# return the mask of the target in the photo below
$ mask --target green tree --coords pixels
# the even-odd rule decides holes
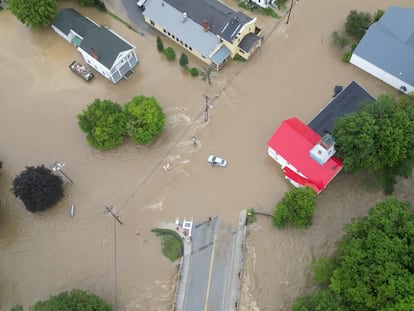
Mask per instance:
[[[185,53],[181,53],[181,55],[179,61],[180,66],[186,68],[189,62],[187,55]]]
[[[409,204],[390,197],[386,200],[379,203],[370,210],[367,217],[353,221],[344,227],[345,234],[340,241],[334,260],[324,259],[313,264],[312,270],[318,269],[322,280],[329,279],[328,287],[319,292],[306,296],[298,298],[293,305],[292,310],[297,311],[353,310],[364,311],[408,311],[414,308],[414,216],[409,210]]]
[[[22,305],[13,305],[10,310],[11,311],[23,311],[23,309]]]
[[[22,200],[27,210],[33,213],[34,212],[43,211],[54,206],[54,205],[60,201],[64,194],[63,187],[63,182],[60,176],[55,175],[51,170],[43,166],[32,167],[28,167],[15,178],[12,185],[12,191],[14,195]]]
[[[208,66],[204,66],[202,71],[200,73],[202,77],[202,80],[207,81],[210,86],[211,84],[211,77],[214,69],[213,66],[209,65]]]
[[[317,284],[323,286],[329,284],[330,280],[331,277],[336,266],[334,261],[333,258],[321,258],[312,263],[311,270],[313,271],[314,275],[314,279]]]
[[[297,298],[293,304],[291,310],[294,311],[343,311],[348,310],[340,306],[340,299],[333,292],[328,289],[326,289],[319,292],[314,293],[309,295]]]
[[[282,200],[277,203],[273,216],[273,225],[279,228],[283,228],[289,223],[298,228],[306,228],[312,224],[313,213],[316,206],[316,193],[312,189],[308,187],[302,188],[294,188],[290,191],[286,192]]]
[[[144,144],[149,142],[162,132],[165,124],[165,115],[162,109],[154,97],[137,96],[132,99],[132,101],[126,104],[124,108],[127,125],[127,132],[132,138],[135,143]]]
[[[347,38],[339,32],[338,31],[334,31],[332,34],[332,39],[335,45],[339,46],[342,49],[350,43],[349,39]]]
[[[30,311],[96,311],[113,311],[112,306],[108,304],[102,299],[96,295],[92,293],[78,289],[71,290],[73,291],[59,293],[58,295],[52,296],[46,301],[40,301],[30,307]]]
[[[164,47],[163,42],[160,36],[157,36],[156,40],[157,46],[157,48],[158,52],[162,53],[164,51]]]
[[[176,56],[176,54],[173,48],[171,47],[167,47],[167,48],[163,50],[163,52],[166,57],[169,61],[171,61],[175,60]]]
[[[345,29],[349,34],[354,36],[358,39],[361,39],[364,35],[367,29],[369,28],[373,21],[372,16],[368,13],[358,12],[354,10],[353,10],[348,14],[347,19],[345,25]]]
[[[120,105],[109,100],[105,100],[95,99],[95,101],[89,105],[83,113],[78,115],[78,124],[81,130],[87,134],[87,140],[89,144],[101,150],[113,149],[123,142],[126,132],[126,123],[125,116]]]
[[[414,157],[414,95],[404,95],[398,100],[392,95],[386,94],[378,97],[378,101],[365,103],[359,111],[344,116],[336,121],[333,131],[336,143],[337,155],[344,160],[344,170],[352,172],[362,169],[367,169],[373,171],[379,178],[388,194],[392,191],[396,176],[402,176],[406,177],[410,175],[412,170]]]
[[[95,5],[95,3],[96,5],[95,0],[78,0],[78,1],[81,6],[85,6],[90,7]]]
[[[395,306],[413,299],[414,287],[414,216],[408,211],[409,203],[400,202],[393,198],[390,198],[378,204],[370,211],[367,218],[350,223],[345,228],[345,234],[339,243],[338,254],[338,264],[331,279],[330,289],[341,297],[341,304],[347,306],[347,310],[405,310],[403,309],[395,309]]]
[[[22,23],[31,28],[35,28],[43,26],[49,26],[55,18],[56,14],[56,4],[57,0],[8,0],[7,3],[10,10]]]

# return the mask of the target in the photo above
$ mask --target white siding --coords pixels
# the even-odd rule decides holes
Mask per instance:
[[[380,68],[369,62],[357,55],[353,54],[350,60],[350,64],[351,63],[382,81],[403,92],[406,93],[414,92],[414,85],[410,85]],[[400,90],[403,85],[406,89],[406,91]]]

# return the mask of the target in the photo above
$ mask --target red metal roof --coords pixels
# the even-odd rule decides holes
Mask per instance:
[[[293,117],[282,122],[282,123],[268,142],[268,147],[272,148],[277,153],[307,178],[304,178],[293,171],[289,169],[284,169],[285,176],[304,186],[310,186],[318,193],[323,190],[342,168],[342,162],[339,158],[331,157],[323,166],[310,157],[310,150],[318,143],[321,138],[318,134],[297,118]]]

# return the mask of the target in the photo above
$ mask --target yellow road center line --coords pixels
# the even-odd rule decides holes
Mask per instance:
[[[204,311],[207,311],[208,305],[208,299],[210,290],[212,273],[214,260],[215,247],[216,243],[215,243],[217,235],[217,233],[216,233],[213,240],[213,246],[211,255],[210,266],[208,281],[206,295],[204,309]]]

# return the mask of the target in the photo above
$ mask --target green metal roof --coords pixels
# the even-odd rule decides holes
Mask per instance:
[[[65,34],[68,35],[71,30],[83,37],[83,39],[79,46],[83,50],[92,56],[92,48],[96,51],[99,57],[99,62],[109,69],[111,69],[119,53],[124,51],[133,49],[134,47],[113,33],[107,28],[104,26],[99,26],[80,14],[75,9],[61,9],[53,23],[53,25]]]

